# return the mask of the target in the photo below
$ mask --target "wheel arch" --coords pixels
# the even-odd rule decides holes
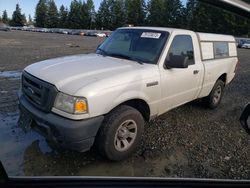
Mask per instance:
[[[149,121],[150,119],[150,107],[146,101],[142,99],[136,98],[134,99],[130,99],[123,102],[122,102],[116,106],[111,110],[110,111],[114,110],[118,107],[122,105],[125,105],[130,106],[134,108],[139,111],[142,115],[145,121]]]
[[[227,80],[227,73],[223,73],[217,80],[222,80],[226,86]],[[215,83],[216,83],[216,82],[215,81]]]

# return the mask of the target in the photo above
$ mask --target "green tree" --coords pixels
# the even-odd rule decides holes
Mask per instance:
[[[144,25],[145,21],[146,11],[146,5],[144,0],[125,0],[126,11],[126,15],[127,21],[126,19],[127,24],[132,24],[136,26]]]
[[[87,14],[87,28],[91,29],[93,28],[96,14],[93,0],[87,0],[86,4]]]
[[[25,14],[22,14],[22,17],[23,25],[27,25],[27,21],[26,16]]]
[[[14,26],[24,26],[26,23],[26,19],[25,15],[21,13],[21,9],[19,5],[20,4],[16,4],[16,8],[14,12],[13,13],[12,18],[10,22],[11,25]]]
[[[46,24],[47,27],[50,28],[56,28],[58,25],[59,18],[57,17],[59,17],[57,7],[54,1],[55,0],[49,0],[47,4],[48,4],[48,18]]]
[[[35,23],[36,27],[46,27],[46,25],[48,17],[48,10],[47,1],[45,0],[39,0],[39,1],[36,7],[35,12]]]
[[[209,28],[213,27],[217,27],[215,25],[215,23],[212,23],[211,12],[211,10],[208,10],[208,8],[207,4],[202,3],[198,2],[197,5],[196,9],[194,13],[195,17],[194,16],[193,24],[196,24],[192,27],[194,27],[196,31],[205,32],[209,32],[212,30]],[[215,28],[214,29],[215,31]]]
[[[126,24],[126,20],[125,5],[123,0],[118,0],[114,1],[110,1],[110,9],[112,14],[111,15],[111,24],[112,24],[109,29],[114,30],[119,27],[121,27],[125,25]]]
[[[124,26],[126,22],[126,18],[125,5],[124,0],[103,0],[100,5],[99,9],[96,16],[96,24],[97,28],[102,29],[108,29],[113,30],[119,27]]]
[[[68,22],[67,24],[68,20],[68,12],[67,8],[63,7],[65,6],[63,5],[62,4],[59,10],[59,22],[58,27],[63,28],[67,28],[68,26]]]
[[[184,8],[180,0],[165,0],[164,3],[164,15],[163,13],[164,19],[164,26],[169,27],[183,27],[184,22],[183,17],[184,19]]]
[[[188,0],[186,4],[186,9],[184,11],[185,22],[186,24],[185,23],[186,28],[192,29],[193,28],[193,24],[192,21],[193,21],[195,16],[194,13],[196,9],[197,5],[197,0]]]
[[[151,0],[149,1],[148,2],[148,9],[147,24],[153,26],[164,26],[165,24],[164,9],[164,0]]]
[[[244,18],[233,13],[211,5],[201,2],[197,0],[188,0],[185,12],[186,23],[187,23],[186,27],[192,30],[203,32],[218,33],[235,35],[236,36],[247,36],[249,31],[250,31],[250,24],[249,19]]]
[[[230,26],[233,28],[234,34],[235,36],[250,37],[250,20],[245,18],[246,17],[240,17],[242,16],[235,15],[234,20],[234,22],[233,22],[231,17],[230,21],[232,25]]]
[[[148,3],[148,12],[147,23],[150,25],[156,26],[173,27],[181,27],[181,28],[185,26],[185,12],[186,10],[182,4],[180,0],[150,0]]]
[[[8,15],[7,16],[7,11],[5,9],[3,12],[2,18],[2,22],[6,24],[10,23],[9,22]]]
[[[33,24],[33,21],[31,15],[29,13],[28,20],[28,24],[31,25]]]
[[[112,24],[112,14],[110,10],[111,4],[112,3],[111,0],[103,0],[100,5],[99,9],[96,16],[96,24],[98,29],[109,29],[113,27]]]
[[[187,2],[186,15],[187,23],[187,27],[192,30],[203,32],[210,32],[218,30],[218,29],[214,27],[218,27],[217,20],[214,18],[220,16],[220,20],[223,19],[223,18],[221,14],[222,10],[219,11],[219,12],[209,5],[208,4],[202,3],[197,0],[190,0],[188,1]],[[215,16],[214,14],[219,14]]]
[[[70,5],[70,8],[68,16],[68,24],[69,28],[75,29],[79,29],[82,28],[83,25],[82,20],[83,19],[82,12],[82,7],[83,5],[81,1],[73,0]]]
[[[92,3],[94,2],[88,2],[91,4],[87,4],[84,0],[83,2],[79,2],[80,6],[80,12],[81,28],[84,28],[89,29],[90,27],[91,21],[91,17],[90,12],[93,4]]]

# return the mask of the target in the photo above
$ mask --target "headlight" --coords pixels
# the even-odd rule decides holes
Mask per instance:
[[[78,97],[72,96],[59,92],[57,95],[54,105],[54,107],[62,111],[73,114],[80,114],[87,113],[88,111],[87,101],[86,99],[82,97]]]

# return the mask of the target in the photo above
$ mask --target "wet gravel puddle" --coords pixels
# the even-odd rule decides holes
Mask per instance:
[[[23,175],[23,157],[25,149],[31,144],[35,141],[38,141],[39,143],[40,150],[44,153],[50,152],[51,150],[46,143],[43,137],[34,132],[29,131],[27,132],[18,127],[17,122],[19,117],[19,113],[17,112],[12,112],[14,113],[10,113],[0,114],[0,146],[1,150],[0,154],[0,158],[6,168],[8,174],[15,175]]]
[[[21,78],[22,71],[18,70],[14,71],[0,71],[0,78],[5,78],[11,80],[17,80]]]

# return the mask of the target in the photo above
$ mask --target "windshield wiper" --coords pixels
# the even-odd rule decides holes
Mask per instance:
[[[102,54],[100,55],[106,56],[109,54],[104,50],[102,48],[98,48],[96,49],[102,52]]]
[[[109,55],[109,56],[121,58],[134,61],[140,64],[144,64],[141,60],[135,57],[133,57],[123,54],[112,53],[110,54]]]

